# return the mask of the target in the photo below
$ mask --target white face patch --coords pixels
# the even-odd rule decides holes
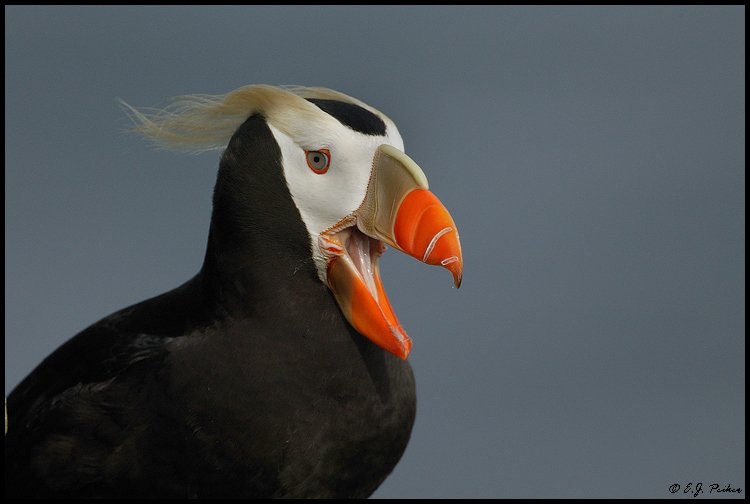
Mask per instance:
[[[385,143],[403,150],[403,142],[395,126],[387,119],[387,136],[366,135],[348,128],[321,110],[321,121],[308,121],[305,138],[293,139],[269,123],[270,128],[281,150],[283,170],[290,192],[311,237],[312,253],[321,281],[326,282],[326,261],[319,244],[319,237],[321,233],[335,226],[358,209],[364,200],[371,174],[375,154],[378,146]],[[306,152],[327,149],[330,153],[329,169],[324,173],[317,173],[308,166]]]

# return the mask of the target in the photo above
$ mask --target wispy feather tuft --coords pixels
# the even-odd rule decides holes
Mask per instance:
[[[359,105],[387,119],[382,113],[354,98],[327,88],[291,86],[281,88],[265,85],[249,85],[223,95],[189,95],[173,98],[168,106],[162,109],[150,108],[137,109],[118,98],[120,104],[135,124],[132,131],[148,138],[161,147],[196,152],[201,152],[225,148],[232,135],[247,118],[254,114],[261,114],[274,126],[291,137],[303,136],[305,131],[300,131],[301,123],[298,119],[300,115],[310,121],[322,121],[327,119],[326,115],[305,98],[335,99]]]

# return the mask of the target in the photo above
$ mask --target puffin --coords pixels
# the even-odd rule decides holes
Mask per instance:
[[[7,397],[7,430],[5,438],[5,497],[126,498],[364,498],[370,496],[392,471],[407,447],[416,414],[415,378],[407,359],[413,343],[399,322],[382,286],[378,259],[388,246],[426,263],[450,270],[456,289],[461,285],[463,262],[459,236],[452,216],[429,188],[424,171],[406,154],[397,126],[379,110],[342,93],[325,88],[248,85],[224,95],[180,96],[164,109],[137,109],[121,102],[135,123],[133,130],[163,147],[193,151],[224,150],[220,157],[204,263],[195,276],[174,289],[111,314],[75,335],[40,363]]]

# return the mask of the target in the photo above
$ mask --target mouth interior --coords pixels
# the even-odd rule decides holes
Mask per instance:
[[[368,290],[375,300],[378,301],[378,291],[376,285],[376,277],[379,277],[378,262],[379,257],[385,249],[385,244],[362,233],[356,226],[346,228],[340,232],[341,238],[345,245],[345,250],[351,259]]]
[[[337,230],[321,234],[319,238],[322,251],[327,259],[327,282],[342,312],[347,320],[354,328],[381,348],[403,359],[407,358],[412,346],[411,341],[399,322],[391,306],[381,282],[378,263],[379,257],[386,248],[384,243],[361,232],[358,228],[355,219],[343,222]]]

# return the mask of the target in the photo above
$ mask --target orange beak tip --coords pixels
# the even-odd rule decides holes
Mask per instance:
[[[454,279],[454,285],[456,289],[459,289],[461,285],[462,281],[462,266],[461,268],[454,271],[452,271]]]
[[[454,279],[454,286],[457,290],[460,288],[462,281],[463,265],[461,260],[458,260],[443,266],[450,271]]]
[[[454,288],[459,289],[462,283],[463,265],[463,261],[461,255],[460,248],[458,248],[457,255],[454,255],[447,259],[444,260],[439,264],[450,271],[454,279]]]

